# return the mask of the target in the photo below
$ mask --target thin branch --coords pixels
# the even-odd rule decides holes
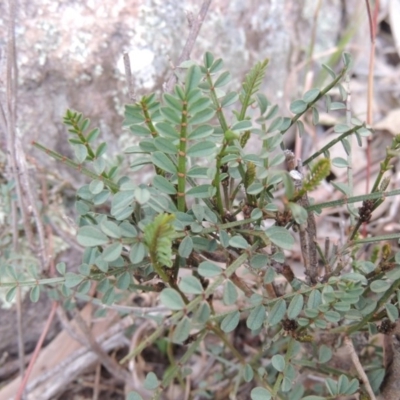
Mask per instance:
[[[346,337],[345,335],[344,342],[349,352],[352,361],[355,367],[360,378],[364,384],[365,387],[371,400],[376,400],[376,398],[373,391],[367,376],[361,364],[353,344],[352,340],[347,335]]]
[[[74,318],[78,325],[81,331],[85,338],[88,342],[92,351],[96,354],[100,361],[108,371],[111,374],[116,378],[128,384],[131,380],[131,377],[128,371],[120,365],[103,350],[101,346],[96,340],[93,336],[90,330],[85,321],[79,313],[75,313]]]
[[[15,400],[21,400],[24,391],[28,381],[30,374],[31,373],[42,346],[54,317],[58,304],[57,302],[53,302],[52,308],[51,310],[45,326],[39,339],[37,343],[33,354],[28,367],[23,378],[19,387],[16,395]]]
[[[177,61],[177,65],[179,65],[184,61],[189,59],[202,25],[204,21],[212,0],[204,0],[201,6],[199,13],[196,17],[191,17],[189,20],[190,32],[184,47]],[[176,83],[178,79],[173,71],[171,75],[165,86],[165,91],[170,92]]]
[[[126,79],[128,88],[128,95],[129,99],[133,101],[135,100],[132,77],[131,66],[129,54],[127,52],[123,54],[123,56],[124,66]]]
[[[47,248],[46,250],[45,232],[41,216],[37,207],[37,203],[30,183],[26,160],[23,148],[21,142],[17,137],[15,149],[16,159],[18,167],[21,180],[22,187],[24,194],[27,199],[29,204],[29,208],[32,213],[35,222],[39,244],[39,248],[37,251],[39,258],[41,262],[41,272],[47,271],[48,261]],[[34,245],[33,250],[35,251],[37,247],[34,243],[30,243],[31,246]]]

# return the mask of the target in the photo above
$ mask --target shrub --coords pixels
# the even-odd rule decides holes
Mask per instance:
[[[392,323],[397,319],[400,296],[400,253],[394,254],[389,244],[378,247],[366,258],[365,245],[399,238],[399,233],[375,237],[361,235],[359,231],[386,197],[400,194],[399,190],[387,191],[389,180],[385,175],[400,147],[400,135],[395,137],[382,162],[380,172],[370,193],[354,197],[351,183],[332,183],[341,196],[338,200],[320,203],[313,202],[311,192],[320,186],[330,173],[331,164],[351,170],[351,135],[360,143],[372,130],[356,118],[334,126],[335,138],[300,164],[288,148],[288,133],[295,128],[300,135],[304,134],[303,115],[311,116],[313,124],[319,125],[319,111],[324,108],[329,111],[345,110],[347,92],[341,84],[351,65],[350,55],[343,54],[344,67],[338,74],[325,65],[331,80],[325,87],[312,89],[290,105],[291,117],[279,116],[279,110],[259,91],[269,60],[258,62],[247,75],[239,92],[223,90],[231,79],[221,60],[206,52],[202,65],[188,61],[181,65],[178,82],[170,93],[145,95],[134,104],[126,105],[124,125],[135,140],[113,165],[106,156],[107,143],[98,143],[100,130],[90,128],[90,121],[77,112],[68,110],[63,121],[68,127],[75,160],[71,160],[37,143],[33,145],[89,177],[91,181],[77,190],[76,210],[79,215],[77,240],[85,249],[78,273],[71,272],[64,263],[56,265],[61,277],[33,281],[32,298],[37,299],[41,285],[55,285],[51,295],[70,303],[77,298],[96,301],[87,296],[94,282],[105,309],[121,302],[130,294],[145,291],[159,292],[159,302],[169,310],[167,314],[142,311],[141,318],[156,319],[158,325],[150,336],[120,361],[123,365],[156,341],[167,341],[170,366],[161,377],[149,372],[143,386],[157,398],[176,380],[183,386],[199,351],[214,362],[214,375],[205,374],[193,387],[193,393],[203,398],[213,398],[213,386],[222,380],[231,396],[250,395],[252,399],[330,399],[365,391],[354,372],[343,368],[333,355],[343,345],[353,348],[349,338],[359,340],[362,333],[377,334],[377,324],[388,318]],[[362,202],[358,210],[349,207],[351,220],[348,235],[342,243],[333,244],[328,238],[322,246],[315,217],[326,209]],[[384,373],[376,353],[360,353],[374,390],[378,389]],[[296,241],[300,243],[303,269],[293,268],[288,255]],[[136,183],[135,173],[143,168],[151,168],[153,174],[149,182]],[[326,378],[325,384],[311,386],[306,377],[309,370]],[[349,157],[331,159],[329,151],[335,145],[342,145]],[[18,276],[9,271],[9,299],[21,283]],[[248,145],[250,138],[261,145],[254,152]],[[131,168],[125,172],[120,159],[129,160]],[[139,394],[131,392],[130,399],[139,399]],[[180,356],[173,353],[178,347]]]

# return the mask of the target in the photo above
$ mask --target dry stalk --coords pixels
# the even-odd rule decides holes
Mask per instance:
[[[22,398],[23,394],[28,382],[29,376],[34,366],[36,360],[42,347],[44,341],[47,335],[49,329],[54,317],[58,303],[54,302],[45,326],[39,339],[37,343],[33,354],[28,367],[22,380],[21,384],[20,384],[16,395],[14,400],[19,400]]]
[[[360,378],[364,384],[365,387],[371,400],[376,400],[374,393],[370,384],[367,376],[361,364],[353,344],[352,340],[347,336],[345,336],[344,341],[345,344],[349,352],[352,361],[355,367]]]
[[[189,20],[190,31],[186,42],[176,64],[179,65],[184,61],[189,59],[202,25],[204,21],[210,5],[212,0],[204,0],[201,6],[199,13],[196,17],[190,17]],[[166,83],[164,88],[166,92],[170,92],[176,83],[178,79],[173,71],[169,79]]]
[[[85,339],[89,344],[91,350],[96,354],[100,361],[108,371],[112,375],[119,380],[129,384],[131,377],[129,373],[116,361],[112,358],[103,350],[101,346],[98,342],[93,336],[90,330],[82,316],[77,312],[74,317]]]

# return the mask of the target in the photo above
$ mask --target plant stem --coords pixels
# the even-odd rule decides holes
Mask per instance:
[[[320,155],[324,153],[330,148],[334,146],[337,143],[342,140],[346,137],[352,134],[358,130],[359,129],[365,127],[364,125],[357,125],[343,133],[335,139],[330,142],[318,151],[316,152],[310,157],[303,162],[303,166],[304,165],[310,164],[309,163]]]
[[[323,208],[334,207],[350,203],[361,202],[365,200],[370,200],[381,199],[387,197],[393,196],[400,195],[400,189],[396,189],[388,192],[376,192],[364,195],[356,196],[350,198],[346,198],[312,205],[306,208],[307,212],[313,211],[317,211]]]
[[[186,200],[185,196],[186,184],[186,156],[187,134],[187,101],[183,101],[182,115],[181,120],[180,139],[179,143],[178,160],[178,173],[177,171],[178,181],[177,206],[180,212],[186,212]]]
[[[114,193],[119,192],[119,186],[111,180],[107,178],[102,175],[99,175],[88,169],[68,158],[54,151],[49,149],[42,145],[34,141],[31,144],[35,147],[44,152],[53,158],[63,163],[72,168],[77,170],[90,178],[100,180]]]

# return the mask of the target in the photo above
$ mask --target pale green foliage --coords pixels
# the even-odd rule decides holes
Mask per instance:
[[[208,347],[207,335],[216,335],[220,348],[207,349],[207,353],[219,360],[236,394],[245,384],[252,400],[274,398],[296,400],[333,398],[356,393],[359,389],[358,381],[347,371],[333,368],[330,364],[336,346],[340,346],[339,334],[350,334],[368,329],[373,333],[377,331],[373,319],[376,315],[396,320],[400,298],[400,256],[394,257],[390,249],[378,251],[373,261],[357,260],[357,250],[366,243],[395,238],[399,235],[361,239],[357,238],[360,223],[352,228],[351,241],[333,249],[315,249],[314,268],[324,265],[325,271],[312,282],[309,265],[306,276],[295,276],[284,255],[293,248],[296,237],[308,232],[313,211],[363,200],[359,221],[380,206],[388,183],[383,176],[400,147],[400,137],[394,138],[372,192],[358,197],[349,196],[350,188],[339,182],[335,186],[348,197],[333,202],[314,204],[306,198],[329,174],[331,162],[347,167],[347,160],[330,160],[329,149],[337,143],[349,151],[347,136],[354,135],[359,139],[369,133],[364,123],[353,120],[350,126],[339,124],[335,127],[336,138],[303,162],[310,165],[310,175],[305,174],[299,186],[284,165],[285,133],[293,126],[303,135],[305,130],[301,117],[308,114],[315,125],[319,122],[318,108],[325,107],[330,111],[343,109],[345,98],[331,100],[331,89],[336,88],[343,93],[341,82],[351,62],[348,55],[344,56],[345,67],[337,74],[327,67],[331,80],[325,87],[312,89],[291,103],[292,116],[281,116],[277,106],[271,104],[260,90],[267,66],[267,60],[257,63],[248,74],[239,93],[229,87],[230,73],[223,70],[223,61],[206,52],[202,65],[191,62],[181,65],[178,83],[171,93],[145,95],[138,101],[125,107],[124,127],[132,134],[132,142],[115,161],[106,157],[106,143],[95,145],[100,130],[90,128],[90,121],[77,112],[68,111],[64,121],[69,127],[76,160],[71,160],[48,150],[50,155],[87,175],[92,181],[78,189],[76,208],[79,215],[77,239],[86,249],[78,273],[67,272],[65,265],[58,265],[59,281],[34,280],[31,297],[35,302],[40,295],[39,283],[59,284],[63,296],[72,301],[75,289],[81,298],[89,291],[91,282],[98,281],[99,302],[111,305],[127,294],[144,290],[162,290],[159,302],[171,312],[164,324],[159,324],[146,345],[163,335],[174,343],[185,344],[184,355],[160,378],[149,372],[144,385],[157,398],[176,377],[183,382],[184,366],[198,350],[201,342]],[[249,334],[264,340],[252,355],[232,347],[228,334],[237,330],[243,322]],[[316,385],[312,392],[296,382],[300,368],[315,370],[330,377],[325,385]],[[142,168],[151,165],[154,173],[148,185],[136,183],[132,176]],[[11,297],[22,280],[8,268],[1,276],[7,275]],[[321,332],[333,334],[331,348],[320,341]],[[251,152],[245,146],[253,136],[262,144]],[[145,283],[154,278],[162,282],[161,289]],[[144,349],[140,344],[126,359],[134,357]],[[318,232],[307,245],[302,242],[302,250],[315,244]],[[129,160],[129,170],[123,167],[122,159]],[[139,399],[139,395],[131,393],[128,398]],[[371,360],[372,371],[380,371]],[[400,194],[394,189],[385,196]],[[221,311],[220,302],[228,309]],[[320,154],[326,157],[314,161]]]

